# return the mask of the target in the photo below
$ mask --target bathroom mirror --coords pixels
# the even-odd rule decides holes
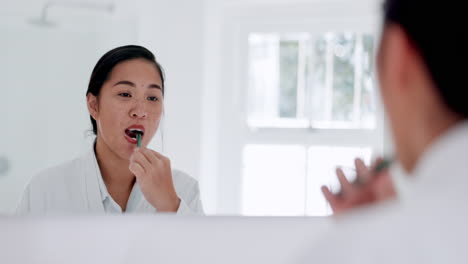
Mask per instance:
[[[375,82],[374,61],[380,25],[378,1],[314,0],[246,1],[214,0],[138,1],[114,0],[84,1],[2,1],[0,5],[0,78],[2,82],[0,101],[0,215],[13,213],[26,184],[40,171],[80,156],[91,148],[93,141],[85,94],[93,67],[104,53],[118,46],[130,44],[143,45],[153,52],[166,72],[166,89],[164,115],[160,128],[149,147],[169,157],[173,167],[181,170],[198,180],[203,204],[207,215],[233,215],[324,216],[332,213],[320,191],[322,184],[337,188],[334,171],[337,166],[346,168],[352,177],[353,158],[360,157],[368,162],[384,151],[385,145],[383,116]]]

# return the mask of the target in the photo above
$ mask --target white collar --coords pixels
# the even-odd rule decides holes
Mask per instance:
[[[92,158],[94,165],[95,163],[94,170],[95,168],[95,173],[99,188],[100,192],[101,201],[103,201],[107,198],[111,196],[110,195],[104,182],[102,176],[99,165],[97,161],[97,159],[95,151],[95,144],[92,144],[91,150],[89,151],[88,155],[91,156],[91,160]]]
[[[420,159],[415,169],[411,175],[414,179],[415,187],[420,188],[426,192],[446,193],[455,191],[459,187],[468,180],[466,176],[468,169],[468,161],[466,157],[468,150],[468,121],[463,121],[447,131],[434,142],[430,146],[424,153]]]

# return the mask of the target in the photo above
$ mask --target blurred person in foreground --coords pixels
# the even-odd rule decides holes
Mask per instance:
[[[412,180],[404,203],[396,203],[386,206],[374,206],[344,214],[336,228],[316,244],[309,246],[300,263],[324,262],[329,263],[465,263],[468,258],[467,244],[468,230],[468,191],[468,111],[465,65],[468,60],[466,25],[465,17],[468,12],[468,6],[463,1],[449,0],[444,1],[428,0],[386,0],[384,4],[384,26],[378,56],[378,70],[381,94],[390,123],[394,143],[396,160]],[[332,201],[336,211],[346,211],[358,205],[371,203],[380,200],[373,194],[385,192],[392,186],[390,182],[382,184],[383,188],[369,187],[380,179],[388,178],[388,171],[369,181],[367,187],[357,189],[353,186],[355,201],[349,198],[336,196],[324,190],[324,194]],[[391,194],[386,198],[395,196]]]

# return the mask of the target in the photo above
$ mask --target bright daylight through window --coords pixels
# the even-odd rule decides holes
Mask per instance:
[[[243,149],[242,194],[242,213],[248,215],[329,215],[331,211],[320,191],[320,185],[338,186],[334,175],[336,166],[343,166],[352,177],[353,158],[360,157],[370,163],[373,145],[356,145],[352,137],[347,136],[352,129],[356,134],[376,131],[376,99],[374,83],[374,61],[375,47],[373,35],[353,32],[328,32],[317,35],[306,33],[250,33],[248,37],[248,69],[247,112],[246,121],[253,134],[267,130],[272,134],[278,136],[278,142],[272,139],[270,143],[246,143]],[[333,131],[342,135],[343,140],[336,142],[332,140],[322,140],[320,144],[304,142],[300,144],[292,140],[290,144],[283,139],[297,135],[294,129],[304,130],[308,138],[313,138],[317,131]]]

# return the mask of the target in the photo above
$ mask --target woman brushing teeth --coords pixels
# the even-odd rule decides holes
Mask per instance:
[[[75,213],[90,212],[98,213],[147,212],[176,212],[180,214],[203,214],[197,181],[184,173],[171,169],[170,159],[146,147],[156,133],[162,116],[164,103],[164,77],[161,68],[150,51],[140,46],[123,46],[110,51],[99,60],[92,73],[87,93],[87,104],[96,140],[93,149],[85,156],[47,170],[34,177],[28,185],[18,209],[18,213],[34,213],[67,212]]]

